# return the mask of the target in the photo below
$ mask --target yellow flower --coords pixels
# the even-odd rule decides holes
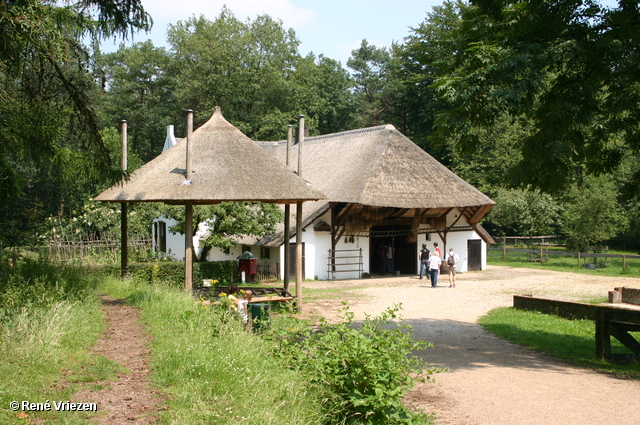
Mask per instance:
[[[226,297],[227,295],[226,293],[222,292],[217,296],[222,297]]]

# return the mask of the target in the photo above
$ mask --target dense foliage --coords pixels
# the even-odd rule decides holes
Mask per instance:
[[[303,113],[312,135],[391,123],[453,171],[505,206],[521,204],[520,217],[540,215],[548,222],[563,210],[555,226],[525,225],[517,220],[507,223],[499,210],[484,222],[492,232],[515,234],[558,231],[593,244],[615,236],[638,239],[640,160],[639,56],[640,12],[637,2],[621,0],[616,8],[606,8],[594,0],[549,2],[544,0],[476,1],[447,0],[432,9],[423,22],[414,23],[403,42],[381,48],[364,39],[343,68],[339,62],[321,55],[300,56],[297,34],[267,14],[241,21],[225,6],[216,17],[195,16],[168,26],[168,48],[154,46],[151,40],[119,48],[115,53],[101,54],[99,40],[148,28],[151,22],[138,1],[88,1],[65,5],[45,0],[6,3],[0,11],[0,39],[5,47],[0,55],[1,109],[0,144],[0,245],[9,246],[36,244],[51,227],[46,218],[52,216],[63,224],[83,215],[88,200],[122,176],[118,164],[119,120],[127,119],[130,148],[129,172],[160,154],[167,125],[175,125],[177,137],[185,133],[184,109],[195,109],[195,127],[209,119],[215,106],[221,106],[225,117],[254,140],[284,139],[287,126]],[[589,205],[587,194],[597,179],[607,182],[608,211],[632,220],[607,220],[605,232],[586,234],[595,227],[572,224]],[[227,247],[234,229],[226,228],[204,245]],[[250,207],[238,234],[255,223]],[[258,233],[269,230],[272,213],[266,212],[267,221]],[[530,193],[532,202],[521,203],[524,193]]]

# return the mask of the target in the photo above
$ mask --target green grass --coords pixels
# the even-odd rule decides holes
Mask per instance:
[[[232,423],[255,424],[318,424],[324,421],[319,391],[308,383],[300,374],[279,363],[271,354],[272,347],[257,335],[245,331],[235,315],[216,307],[197,304],[183,291],[162,286],[128,281],[114,285],[106,285],[101,288],[112,296],[123,298],[142,309],[142,318],[152,336],[151,378],[153,383],[166,394],[166,407],[160,419],[165,423],[196,424],[227,424]]]
[[[11,401],[28,401],[42,404],[48,400],[69,401],[73,394],[98,378],[112,376],[114,370],[119,368],[106,359],[100,357],[96,358],[89,350],[103,329],[104,324],[97,300],[88,299],[83,302],[74,302],[62,301],[46,306],[25,308],[22,312],[4,321],[0,334],[1,341],[0,350],[0,403],[3,407],[0,411],[0,424],[11,424],[28,423],[34,417],[46,420],[50,424],[73,424],[87,423],[88,414],[77,412],[13,412],[8,408]],[[94,365],[108,363],[108,368],[101,367],[99,374]]]
[[[507,261],[504,260],[502,251],[487,250],[487,264],[503,266],[518,267],[587,274],[594,275],[622,277],[640,277],[640,259],[626,259],[627,268],[623,270],[623,265],[622,258],[608,258],[606,267],[599,267],[594,270],[590,270],[584,267],[578,267],[578,259],[573,257],[563,256],[555,256],[550,253],[548,261],[541,263],[528,261],[526,253],[512,252],[507,252]],[[587,258],[587,262],[592,262],[593,258]],[[598,259],[598,263],[602,263],[605,259]],[[609,251],[609,253],[625,253]],[[581,259],[582,265],[585,259]],[[631,254],[630,251],[625,254]]]
[[[593,321],[587,320],[567,320],[557,316],[534,312],[518,310],[511,308],[498,308],[491,311],[486,315],[477,320],[485,329],[506,340],[548,353],[572,364],[634,379],[640,379],[640,364],[630,365],[622,365],[601,361],[595,359],[595,325]],[[611,351],[617,355],[631,352],[612,337]]]

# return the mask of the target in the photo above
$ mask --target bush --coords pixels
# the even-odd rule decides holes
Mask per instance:
[[[395,329],[388,326],[399,310],[400,305],[395,305],[376,317],[367,317],[358,329],[353,326],[353,313],[346,307],[341,311],[340,322],[336,324],[323,324],[317,329],[306,329],[293,334],[275,330],[264,336],[277,340],[279,353],[295,367],[305,372],[311,382],[321,385],[327,392],[327,409],[336,423],[397,424],[407,424],[426,423],[424,417],[408,411],[402,403],[405,394],[414,384],[413,374],[433,373],[426,369],[426,363],[411,354],[415,350],[426,349],[426,343],[412,339],[410,325],[396,325]]]
[[[185,268],[185,263],[178,261],[165,261],[161,262],[135,263],[129,264],[128,271],[130,275],[145,282],[154,283],[162,281],[175,288],[181,288],[184,286]],[[193,280],[194,286],[200,286],[202,279],[214,279],[219,281],[221,285],[228,285],[229,283],[237,281],[238,269],[238,263],[234,260],[229,261],[213,262],[193,262]],[[93,273],[104,276],[120,276],[121,270],[119,265],[106,265],[100,266],[92,267]]]

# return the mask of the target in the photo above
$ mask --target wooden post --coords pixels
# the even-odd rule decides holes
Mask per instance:
[[[128,265],[128,203],[122,201],[121,206],[121,277],[123,278],[127,275]],[[127,121],[122,119],[122,141],[121,164],[123,174],[127,172],[128,165],[127,150],[128,152],[127,139]]]
[[[578,250],[578,267],[580,267],[580,253]]]
[[[606,360],[607,354],[611,353],[610,352],[610,337],[607,331],[606,318],[606,314],[604,309],[596,309],[595,328],[595,337],[596,349],[595,356],[597,360]]]
[[[190,292],[193,287],[193,215],[193,204],[189,202],[185,204],[185,291]]]
[[[290,262],[289,250],[290,238],[290,214],[291,204],[285,204],[284,211],[284,254],[283,252],[284,268],[283,283],[284,289],[288,291],[290,278],[289,274]],[[290,153],[292,141],[292,125],[288,125],[287,131],[286,166],[290,166]]]
[[[503,237],[503,261],[506,261],[507,250],[506,245],[506,237],[507,236]]]
[[[541,246],[540,251],[540,262],[542,265],[543,259],[543,249]]]
[[[302,250],[302,201],[298,201],[296,205],[297,206],[296,219],[296,299],[297,311],[298,313],[302,312]],[[297,141],[298,147],[298,176],[302,178],[302,148],[304,137],[304,117],[302,114],[299,118],[299,124]]]
[[[193,204],[190,202],[186,202],[185,207],[185,291],[191,292],[193,287]],[[186,172],[184,184],[189,185],[191,184],[190,179],[192,175],[191,147],[192,142],[193,122],[193,111],[188,109],[187,124],[186,157]]]
[[[626,259],[626,255],[624,254],[622,255],[623,265],[623,271],[626,271],[627,270]]]

